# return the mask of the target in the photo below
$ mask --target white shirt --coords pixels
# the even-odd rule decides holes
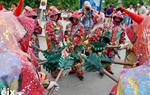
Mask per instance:
[[[134,9],[132,8],[128,8],[127,10],[131,12],[135,13]]]
[[[143,16],[145,16],[146,15],[148,11],[145,6],[141,6],[141,8],[139,10],[139,14]]]

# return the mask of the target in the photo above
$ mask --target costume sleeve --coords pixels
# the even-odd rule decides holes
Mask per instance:
[[[81,24],[80,23],[79,30],[79,35],[82,36],[84,35],[84,26]]]
[[[42,29],[38,21],[36,19],[35,22],[35,31],[33,31],[37,34],[41,34],[42,33]]]
[[[52,22],[50,20],[46,25],[46,31],[50,32],[54,31],[52,24]]]

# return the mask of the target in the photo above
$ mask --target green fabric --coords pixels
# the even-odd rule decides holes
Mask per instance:
[[[100,71],[98,70],[103,70],[103,66],[104,67],[110,66],[110,64],[112,61],[112,59],[107,57],[106,55],[101,54],[91,53],[88,57],[84,57],[86,63],[85,66],[85,70],[91,72]]]
[[[93,71],[94,72],[99,70],[102,66],[101,62],[100,64],[100,59],[98,57],[96,53],[92,53],[87,57],[85,66],[85,70],[90,71],[88,72]]]
[[[62,56],[62,49],[59,50],[51,51],[47,50],[42,52],[44,56],[47,60],[43,65],[44,69],[46,69],[46,71],[51,72],[53,72],[57,70],[58,68],[63,69],[67,69],[71,67],[74,63],[74,60],[69,57],[71,56],[69,56],[65,58],[60,57]]]
[[[101,40],[96,42],[92,42],[91,44],[94,48],[93,47],[93,52],[100,52],[104,50],[107,44],[107,43],[104,42],[102,38]]]
[[[78,45],[74,48],[73,54],[72,52],[72,56],[75,62],[80,60],[80,58],[78,54],[80,52],[84,51],[84,47],[80,44]]]
[[[102,62],[112,62],[112,58],[109,58],[107,55],[103,54],[99,54],[99,58],[100,58]]]
[[[1,92],[4,87],[4,85],[1,81],[0,84],[0,90]]]
[[[74,50],[76,52],[81,52],[85,49],[84,48],[81,43],[80,45],[79,43],[79,46],[78,44]]]
[[[44,69],[46,69],[46,71],[50,72],[54,72],[59,66],[58,62],[59,64],[59,60],[61,57],[61,52],[53,51],[45,50],[47,51],[43,51],[43,54],[44,56],[47,60],[48,61],[44,64],[43,65]]]
[[[116,33],[116,37],[118,40],[121,36],[122,31],[123,32],[122,30],[118,30],[117,35]]]
[[[106,48],[107,44],[110,44],[111,34],[110,32],[106,32],[104,36],[101,36],[99,41],[97,41],[90,43],[93,47],[93,52],[98,53],[96,52],[101,52],[102,51]]]
[[[59,61],[59,67],[64,70],[71,68],[74,64],[74,60],[71,59],[69,55],[68,57],[64,58],[61,57]]]
[[[101,65],[102,63],[103,67],[107,67],[111,65],[110,64],[113,60],[113,59],[108,57],[107,55],[101,54],[100,53],[99,57],[101,61]]]

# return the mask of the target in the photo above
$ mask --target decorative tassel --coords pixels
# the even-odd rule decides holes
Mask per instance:
[[[123,11],[129,16],[136,22],[139,24],[141,24],[143,22],[144,18],[141,16],[127,10],[128,9],[122,8]]]
[[[1,2],[0,4],[0,10],[4,9],[3,8],[3,4]]]
[[[18,4],[17,8],[14,13],[14,15],[18,17],[18,15],[19,17],[21,13],[23,8],[23,4],[24,0],[20,0],[19,4]]]

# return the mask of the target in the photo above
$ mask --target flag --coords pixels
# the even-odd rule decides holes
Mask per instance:
[[[100,10],[102,9],[102,0],[80,0],[80,7],[81,9],[85,1],[89,1],[92,7],[99,11]]]
[[[41,0],[40,6],[40,10],[41,9],[45,10],[47,5],[47,0]]]

